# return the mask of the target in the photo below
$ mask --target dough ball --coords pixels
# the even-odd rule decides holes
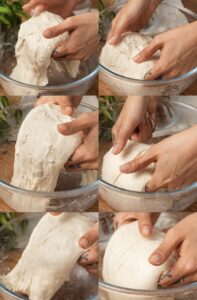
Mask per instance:
[[[102,174],[102,179],[107,182],[111,184],[120,188],[124,188],[124,189],[133,191],[144,192],[147,184],[151,178],[153,174],[155,168],[153,163],[141,171],[129,174],[124,174],[120,172],[120,166],[136,158],[145,152],[150,146],[148,145],[131,141],[128,141],[124,149],[119,155],[114,155],[112,151],[113,149],[112,147],[105,155],[103,159]]]
[[[140,64],[135,63],[133,59],[136,55],[140,53],[152,40],[152,38],[138,33],[134,33],[128,32],[124,37],[120,43],[114,46],[108,43],[103,47],[100,59],[101,64],[117,74],[134,79],[144,80],[145,75],[153,68],[156,62],[157,58],[155,57],[152,59],[147,61]]]
[[[153,235],[151,239],[145,238],[140,234],[137,221],[126,225],[121,226],[112,236],[108,242],[103,261],[103,277],[105,282],[122,287],[135,289],[148,290],[157,289],[159,279],[162,273],[170,267],[175,260],[171,257],[161,266],[154,266],[148,262],[151,255],[161,243],[165,235],[162,231],[154,230]]]

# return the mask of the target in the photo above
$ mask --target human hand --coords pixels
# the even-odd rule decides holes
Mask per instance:
[[[63,124],[58,125],[58,129],[61,134],[66,135],[70,135],[74,134],[78,132],[82,132],[83,138],[83,143],[77,148],[69,161],[65,164],[66,169],[70,171],[93,170],[98,169],[99,164],[98,161],[99,153],[98,132],[98,128],[99,124],[98,119],[98,112],[87,112],[89,113],[84,113],[78,118],[70,122]]]
[[[152,177],[147,186],[147,191],[155,191],[164,188],[168,190],[173,190],[182,188],[191,184],[197,180],[197,158],[196,154],[197,150],[197,138],[196,140],[197,125],[192,127],[179,133],[173,135],[156,144],[150,146],[150,148],[143,154],[134,160],[125,164],[120,167],[120,171],[124,173],[131,173],[136,172],[142,170],[147,167],[150,163],[155,162],[156,166],[155,171]]]
[[[124,148],[129,138],[138,142],[145,142],[152,137],[152,134],[156,126],[156,110],[159,99],[160,98],[154,97],[129,96],[126,101],[121,112],[117,121],[112,129],[113,143],[114,144],[113,151],[114,154],[119,154]]]
[[[107,39],[110,44],[114,45],[120,42],[122,34],[129,31],[137,32],[141,30],[148,22],[150,18],[156,9],[160,2],[160,0],[137,0],[139,1],[134,0],[130,0],[119,12],[113,20],[112,23],[112,27],[110,31]]]
[[[32,15],[38,15],[42,12],[44,11],[48,11],[59,15],[63,18],[66,18],[71,15],[72,12],[78,1],[76,0],[30,0],[28,3],[23,6],[24,11]]]
[[[82,97],[80,96],[42,96],[37,100],[36,105],[49,104],[58,104],[60,107],[62,113],[67,115],[71,115],[74,113],[74,109],[79,105],[82,99]]]
[[[182,220],[169,230],[160,246],[154,252],[149,259],[150,263],[156,266],[163,264],[170,256],[175,250],[179,256],[178,259],[171,268],[163,273],[160,279],[159,284],[160,286],[165,287],[175,285],[185,285],[197,281],[197,223],[197,213],[193,213]]]
[[[159,214],[157,213],[143,213],[139,212],[141,213],[117,213],[114,218],[114,227],[115,229],[118,228],[123,225],[128,224],[133,221],[136,220],[138,220],[139,228],[140,233],[145,237],[149,237],[152,235],[153,227],[157,220],[159,216]]]
[[[185,25],[168,31],[158,35],[154,38],[152,42],[139,53],[134,59],[134,62],[141,63],[152,58],[153,55],[160,49],[160,57],[154,67],[145,77],[146,80],[153,80],[157,79],[162,76],[165,80],[177,77],[186,73],[192,69],[197,66],[197,35],[193,33],[197,31],[197,21],[190,24]]]
[[[97,12],[95,13],[88,13],[70,17],[60,24],[56,26],[52,27],[48,29],[43,32],[43,36],[48,39],[56,37],[63,33],[67,31],[71,33],[67,40],[56,45],[56,49],[54,51],[53,58],[58,60],[62,59],[75,60],[87,60],[97,49],[99,44],[98,35],[98,30],[99,16]]]
[[[88,232],[80,239],[79,244],[81,248],[87,249],[87,252],[84,253],[79,260],[79,264],[83,267],[87,269],[88,272],[95,274],[97,274],[98,270],[99,255],[98,250],[99,229],[99,225],[98,222],[97,222],[92,229]]]

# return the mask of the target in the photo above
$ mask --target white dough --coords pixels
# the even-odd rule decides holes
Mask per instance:
[[[151,255],[161,243],[165,235],[162,231],[155,230],[151,239],[145,238],[139,232],[138,222],[136,221],[120,227],[112,236],[108,242],[104,257],[103,266],[103,275],[104,281],[121,287],[144,290],[148,290],[157,289],[159,279],[162,273],[170,267],[173,262],[173,257],[169,258],[167,262],[160,266],[153,266],[148,260]]]
[[[107,182],[115,186],[129,190],[133,191],[144,192],[145,188],[153,173],[155,168],[153,163],[141,171],[129,174],[124,174],[120,172],[120,166],[136,158],[145,152],[149,147],[149,145],[144,144],[131,141],[128,141],[123,151],[119,155],[114,155],[111,148],[105,155],[103,159],[102,172],[102,179]]]
[[[11,290],[28,295],[30,300],[50,300],[63,284],[65,282],[70,280],[70,274],[77,262],[80,256],[86,251],[79,246],[79,240],[95,223],[89,218],[78,213],[62,213],[58,216],[54,216],[48,213],[39,221],[31,236],[28,244],[16,266],[8,275],[3,278],[4,284]]]
[[[125,34],[125,35],[120,43],[114,46],[106,43],[102,50],[100,61],[102,65],[108,68],[112,71],[120,75],[134,79],[138,79],[143,80],[145,76],[154,66],[156,62],[157,58],[155,57],[152,59],[144,62],[140,64],[136,63],[133,59],[138,54],[152,41],[152,38],[138,33],[130,33]]]
[[[22,23],[19,31],[17,45],[16,43],[15,53],[17,61],[17,65],[10,76],[14,79],[21,82],[33,85],[44,86],[48,84],[48,76],[47,74],[48,68],[52,62],[55,64],[57,69],[60,67],[60,64],[55,62],[51,57],[54,50],[57,44],[68,39],[69,35],[67,32],[64,33],[55,38],[49,39],[44,38],[43,34],[44,30],[61,23],[65,20],[58,15],[48,12],[44,12],[39,15],[31,17],[30,19],[23,23]],[[65,61],[64,65],[71,77],[76,77],[79,70],[80,61]]]
[[[61,135],[57,128],[58,124],[69,122],[73,120],[70,116],[64,115],[60,112],[60,106],[44,104],[32,109],[23,122],[20,128],[15,148],[14,172],[11,184],[20,188],[32,191],[47,192],[53,192],[56,186],[59,174],[64,165],[65,164],[82,141],[80,134],[76,134],[68,136]],[[45,199],[40,199],[35,197],[27,196],[22,197],[15,195],[10,199],[9,204],[12,208],[18,211],[44,211],[49,202]]]

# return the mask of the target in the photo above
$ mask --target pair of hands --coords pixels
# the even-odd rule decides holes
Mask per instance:
[[[160,58],[151,71],[145,76],[145,80],[154,80],[161,77],[166,80],[177,77],[186,73],[196,67],[197,55],[197,37],[194,33],[197,29],[197,21],[180,27],[179,27],[157,35],[147,47],[134,58],[135,63],[141,63],[152,58],[155,53],[160,49]],[[108,42],[114,45],[120,42],[123,33],[130,31],[140,31],[150,18],[161,1],[159,0],[138,0],[140,1],[130,0],[114,19],[112,23],[112,27],[108,37]]]
[[[197,254],[196,250],[197,246],[197,213],[193,213],[183,219],[170,229],[168,230],[164,239],[161,244],[154,252],[150,257],[149,260],[150,263],[156,266],[163,264],[170,256],[175,250],[178,255],[177,261],[172,265],[170,269],[165,271],[161,276],[159,283],[160,286],[165,287],[171,286],[186,285],[197,281]],[[153,227],[159,215],[155,213],[150,214],[148,213],[118,213],[114,219],[115,228],[119,227],[132,221],[137,219],[139,224],[139,229],[142,235],[147,238],[151,237]]]
[[[98,169],[99,165],[98,159],[99,155],[98,132],[98,128],[99,124],[98,119],[98,112],[89,112],[81,114],[79,117],[72,121],[67,123],[58,125],[58,130],[61,134],[66,135],[71,135],[80,132],[83,138],[83,142],[75,151],[70,160],[66,163],[65,167],[68,171],[72,171],[93,170]],[[58,104],[63,114],[72,115],[76,107],[80,104],[82,97],[80,96],[44,96],[39,98],[36,105],[49,104]]]
[[[98,36],[98,28],[99,18],[98,13],[87,13],[76,16],[70,16],[74,8],[79,1],[75,0],[49,0],[31,0],[23,7],[26,12],[36,15],[44,11],[49,11],[57,14],[61,16],[66,19],[60,24],[56,26],[47,29],[43,32],[43,36],[48,39],[54,38],[65,32],[69,32],[70,34],[69,38],[64,42],[59,43],[61,44],[56,45],[56,49],[54,49],[53,58],[57,60],[67,59],[68,60],[87,60],[95,52],[98,47],[99,43]]]
[[[143,154],[132,161],[125,164],[120,167],[120,171],[127,174],[143,170],[145,168],[152,162],[156,163],[155,171],[147,186],[147,191],[156,191],[160,189],[175,190],[189,185],[196,181],[197,181],[197,176],[196,172],[197,168],[197,156],[196,158],[197,144],[196,135],[197,129],[197,125],[181,132],[173,135],[156,144],[150,146],[150,148]],[[114,145],[113,152],[115,155],[121,152],[124,148],[128,139],[130,138],[138,142],[144,142],[151,138],[156,122],[156,110],[159,99],[157,98],[135,97],[128,97],[121,113],[115,125],[112,130],[113,140]]]

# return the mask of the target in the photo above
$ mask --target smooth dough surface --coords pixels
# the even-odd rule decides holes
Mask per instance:
[[[17,64],[10,76],[14,79],[21,82],[33,85],[44,86],[48,84],[48,76],[47,72],[49,67],[51,63],[58,69],[60,68],[60,64],[54,61],[51,57],[54,50],[57,44],[68,39],[69,35],[67,32],[64,33],[55,38],[49,39],[44,38],[43,34],[44,30],[59,24],[65,21],[59,15],[53,14],[49,12],[44,12],[39,15],[31,17],[30,19],[21,24],[18,36],[18,40],[15,49],[15,53],[17,61]],[[66,61],[63,63],[68,72],[71,77],[76,77],[79,70],[80,61]]]
[[[19,131],[15,148],[14,172],[11,184],[20,188],[32,191],[47,192],[53,192],[56,186],[59,174],[64,165],[71,156],[77,147],[81,144],[82,140],[80,134],[76,134],[68,136],[64,136],[58,132],[57,125],[63,123],[69,122],[73,120],[73,118],[61,113],[59,106],[45,104],[36,107],[29,112],[22,124]],[[23,196],[14,195],[8,204],[18,211],[39,211],[44,209],[48,203],[46,200],[28,196],[21,197]]]
[[[101,54],[100,59],[101,64],[118,74],[127,77],[135,79],[143,80],[145,76],[154,66],[157,60],[156,56],[152,59],[144,62],[140,64],[136,63],[133,59],[140,52],[152,41],[151,37],[137,33],[132,33],[130,32],[125,34],[125,35],[121,42],[115,46],[108,43],[106,43],[102,50]]]
[[[94,222],[92,219],[78,213],[62,213],[58,216],[54,216],[48,213],[39,221],[30,238],[29,242],[20,259],[14,269],[7,275],[3,279],[4,284],[11,290],[28,295],[30,300],[50,300],[63,284],[65,282],[70,280],[70,274],[77,262],[79,258],[85,251],[79,245],[79,239],[93,226]]]
[[[138,221],[125,225],[121,226],[112,236],[108,242],[103,261],[103,277],[106,282],[122,287],[144,290],[148,290],[157,289],[159,279],[162,273],[170,267],[174,260],[171,256],[167,262],[160,266],[154,266],[149,263],[149,257],[156,249],[159,246],[165,235],[162,231],[155,230],[151,239],[148,239],[141,236],[138,226]]]
[[[154,171],[155,167],[153,163],[141,171],[129,174],[125,174],[121,173],[119,169],[121,165],[122,165],[136,158],[145,152],[149,147],[149,145],[144,144],[131,141],[128,141],[124,149],[120,154],[114,155],[111,148],[105,155],[103,159],[102,172],[102,179],[107,182],[115,186],[129,190],[133,191],[144,192],[146,186],[148,182],[151,178]]]

